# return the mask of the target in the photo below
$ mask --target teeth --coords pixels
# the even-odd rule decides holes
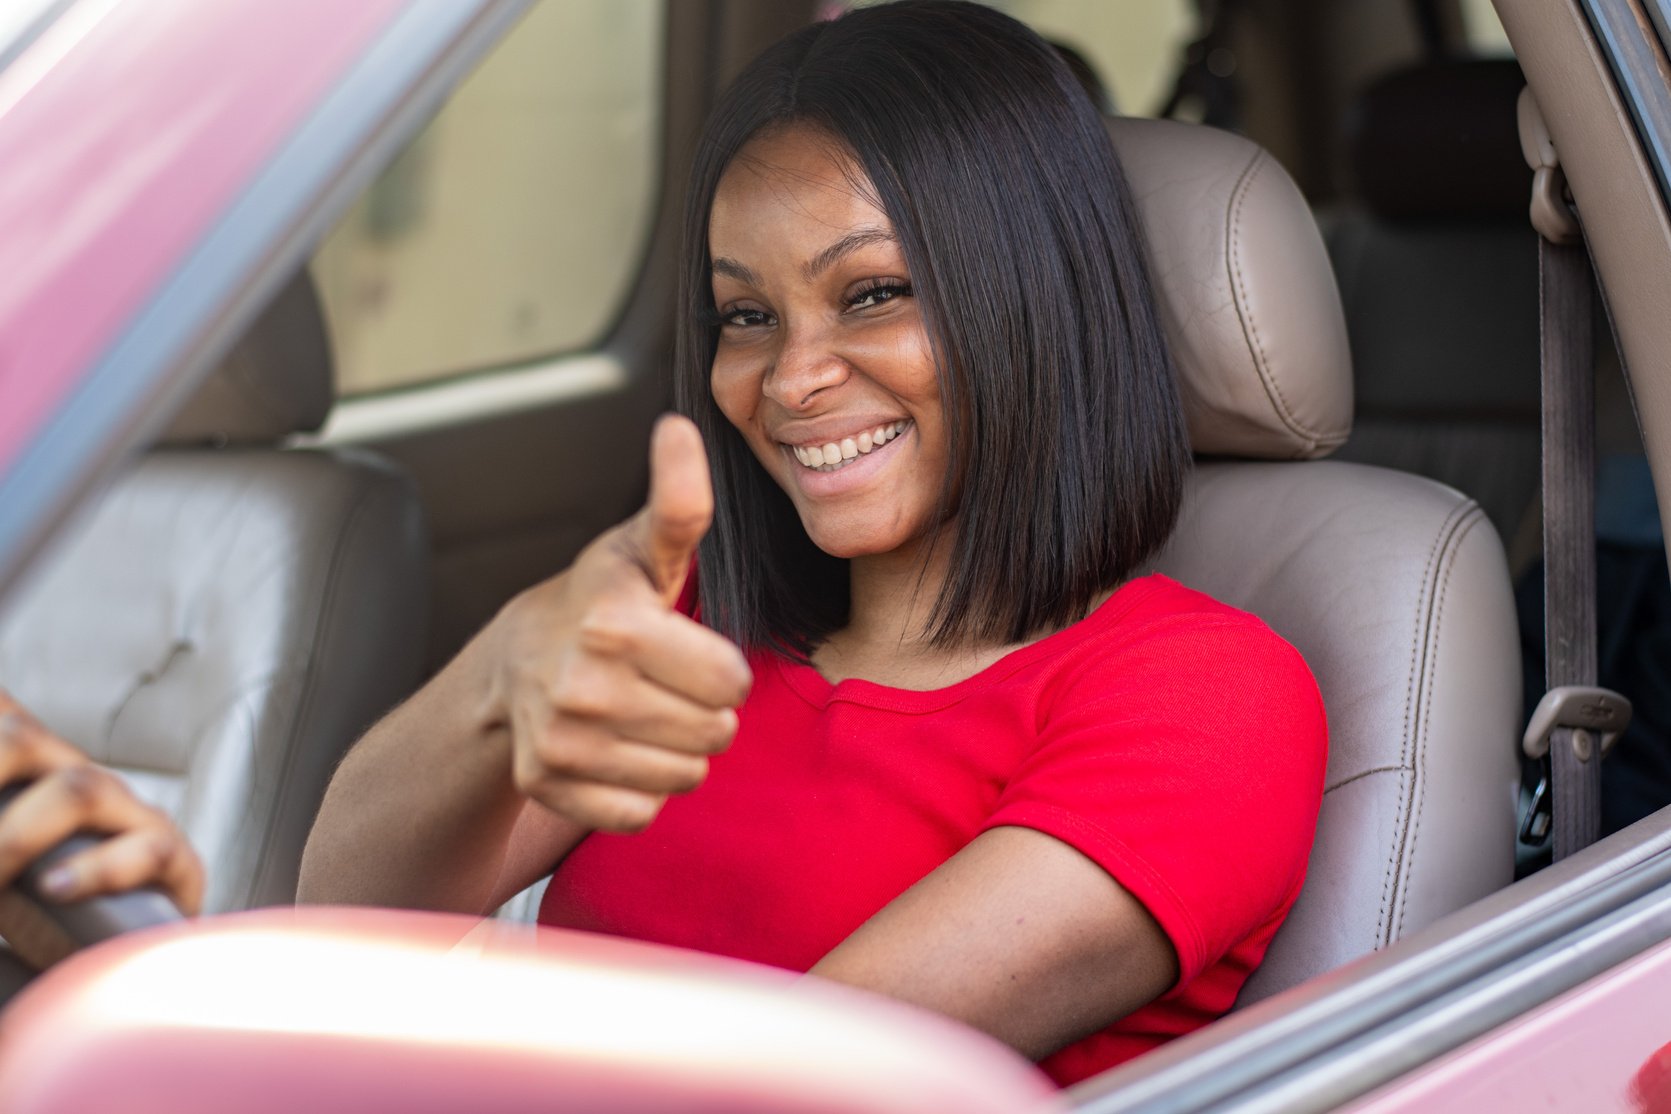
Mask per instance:
[[[796,458],[803,466],[821,471],[834,471],[858,456],[867,454],[897,437],[909,424],[909,420],[899,420],[835,442],[826,443],[820,446],[790,446]]]

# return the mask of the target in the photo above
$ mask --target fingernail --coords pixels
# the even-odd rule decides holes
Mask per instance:
[[[71,891],[75,882],[74,872],[67,866],[57,866],[46,872],[40,879],[39,886],[49,896],[61,898],[68,895]]]

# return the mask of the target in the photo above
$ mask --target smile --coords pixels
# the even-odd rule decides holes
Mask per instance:
[[[884,445],[895,438],[912,424],[909,419],[903,419],[862,432],[857,435],[821,445],[800,446],[796,445],[788,446],[801,464],[809,469],[826,472],[838,471],[851,461]]]

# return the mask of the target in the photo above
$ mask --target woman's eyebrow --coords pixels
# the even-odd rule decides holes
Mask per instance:
[[[758,287],[761,283],[756,273],[746,266],[736,261],[726,257],[718,257],[711,260],[710,268],[713,273],[726,276],[746,284]]]
[[[897,243],[897,238],[889,227],[867,226],[855,230],[823,249],[802,267],[803,278],[810,282],[850,253],[875,243]],[[761,285],[760,279],[754,271],[745,265],[728,257],[716,257],[711,260],[710,268],[712,273],[725,276],[753,286]]]
[[[852,252],[875,243],[884,242],[898,243],[892,229],[876,226],[867,226],[855,230],[822,250],[802,268],[803,278],[809,282],[815,279],[823,272]]]

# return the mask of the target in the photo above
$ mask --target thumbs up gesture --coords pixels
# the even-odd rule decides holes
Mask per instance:
[[[620,832],[638,831],[650,823],[670,794],[692,791],[707,775],[708,757],[727,748],[737,729],[736,711],[753,680],[743,654],[735,644],[674,610],[695,552],[712,519],[713,492],[701,435],[689,420],[669,415],[656,424],[651,443],[651,482],[648,503],[635,516],[594,540],[567,572],[518,596],[501,616],[497,668],[490,688],[491,716],[511,731],[513,777],[519,790],[553,811],[586,828]]]

